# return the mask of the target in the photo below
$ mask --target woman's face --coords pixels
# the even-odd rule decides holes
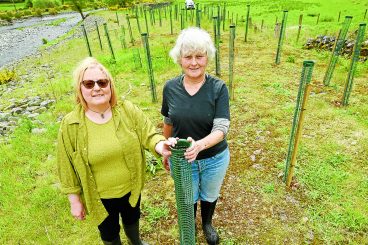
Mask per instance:
[[[180,59],[180,63],[184,73],[189,79],[194,79],[194,80],[198,79],[202,79],[202,78],[205,73],[208,62],[208,59],[207,54],[203,53],[195,53],[191,54],[183,55]]]
[[[104,106],[105,107],[109,104],[111,97],[111,92],[110,83],[105,73],[101,71],[98,67],[91,67],[86,70],[83,77],[82,83],[80,86],[81,92],[85,101],[86,101],[88,107],[100,107]]]

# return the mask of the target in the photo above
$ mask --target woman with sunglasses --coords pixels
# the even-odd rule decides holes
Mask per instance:
[[[174,48],[169,52],[174,62],[179,64],[182,70],[182,74],[166,82],[163,91],[163,97],[161,113],[164,117],[164,126],[163,130],[166,137],[175,137],[188,139],[192,143],[185,153],[186,159],[191,162],[194,200],[194,214],[197,209],[197,202],[200,202],[202,221],[202,228],[208,244],[219,244],[219,235],[212,225],[212,220],[220,190],[223,181],[229,164],[230,158],[226,137],[230,124],[229,97],[227,87],[223,81],[206,73],[206,69],[210,59],[214,57],[216,51],[210,36],[207,32],[199,28],[192,28],[183,29],[177,39]],[[165,168],[169,169],[168,159],[164,158]]]
[[[140,203],[141,192],[144,183],[145,165],[145,150],[149,150],[156,156],[162,155],[167,157],[171,154],[169,148],[171,143],[162,136],[156,133],[155,129],[144,113],[130,102],[125,100],[118,103],[113,80],[107,69],[94,58],[85,58],[75,71],[75,89],[77,105],[74,110],[65,116],[61,123],[58,140],[58,171],[62,192],[68,195],[72,215],[78,220],[84,220],[87,213],[98,227],[103,243],[114,245],[121,244],[119,219],[121,215],[124,231],[130,244],[136,245],[147,244],[141,241],[139,233]]]

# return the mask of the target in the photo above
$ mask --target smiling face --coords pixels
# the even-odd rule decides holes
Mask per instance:
[[[184,55],[181,56],[180,61],[181,66],[185,75],[186,75],[187,79],[194,81],[202,81],[204,77],[206,69],[208,62],[208,58],[206,54],[204,53],[200,53],[196,52],[198,53],[191,53]]]
[[[111,83],[105,88],[100,88],[98,84],[96,83],[95,83],[93,88],[91,89],[86,88],[81,82],[80,86],[81,92],[84,99],[88,107],[93,109],[97,109],[101,108],[103,109],[109,106],[110,105],[111,93]],[[100,69],[96,66],[93,66],[85,70],[82,82],[87,80],[91,80],[96,81],[102,79],[108,79],[105,73]]]

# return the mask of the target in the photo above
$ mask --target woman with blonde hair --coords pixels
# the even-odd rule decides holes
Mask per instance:
[[[71,214],[78,220],[84,220],[88,213],[99,229],[101,238],[104,244],[116,245],[121,244],[119,219],[121,216],[124,231],[130,244],[136,245],[147,244],[141,241],[139,231],[140,205],[141,192],[144,184],[145,166],[145,149],[157,156],[162,155],[167,157],[171,154],[169,148],[171,143],[162,136],[158,134],[149,120],[140,109],[127,100],[118,101],[113,79],[107,69],[94,58],[85,58],[75,71],[75,90],[77,105],[74,110],[64,117],[59,130],[57,154],[58,172],[61,184],[61,191],[67,195],[70,203]]]

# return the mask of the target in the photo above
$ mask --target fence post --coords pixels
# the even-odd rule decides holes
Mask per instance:
[[[250,10],[250,6],[248,3],[247,8],[246,20],[245,24],[246,22],[245,27],[245,37],[244,41],[247,42],[248,29],[249,25],[248,26],[249,16]]]
[[[103,50],[102,41],[101,40],[98,24],[96,20],[95,23],[95,24],[98,36],[99,41],[100,49]]]
[[[125,29],[123,25],[121,25],[121,30],[122,32],[120,40],[123,48],[126,49],[127,47],[125,39]]]
[[[354,49],[352,55],[351,61],[350,68],[345,86],[342,103],[343,107],[344,106],[348,105],[348,103],[350,95],[352,89],[354,76],[358,60],[359,60],[360,52],[365,32],[366,24],[362,22],[359,26],[358,32],[355,45],[354,44]]]
[[[139,19],[137,14],[136,17],[137,25],[139,33],[142,33],[140,24]]]
[[[217,31],[218,25],[218,17],[216,16],[217,17],[213,17],[213,25],[214,31],[215,43],[216,51],[215,55],[216,71],[216,75],[220,76],[221,75],[220,62],[219,44],[218,29]]]
[[[281,51],[284,38],[285,35],[286,23],[288,11],[286,10],[284,10],[283,13],[283,17],[281,27],[279,38],[278,47],[276,56],[276,60],[275,62],[277,66],[280,62]]]
[[[155,85],[153,70],[151,57],[148,39],[147,33],[143,33],[141,34],[143,43],[146,53],[147,63],[147,67],[150,83],[151,92],[152,96],[152,102],[157,102],[156,88]]]
[[[230,30],[229,49],[229,88],[230,100],[234,100],[234,87],[233,80],[234,62],[234,51],[235,33],[235,25],[233,24],[231,25],[230,26]]]
[[[88,38],[87,33],[85,29],[85,27],[83,23],[81,26],[84,36],[86,43],[86,44],[88,51],[90,57],[92,57],[92,54]]]
[[[172,36],[173,34],[173,26],[172,13],[172,9],[171,7],[169,11],[170,19],[170,32]]]
[[[350,24],[352,20],[352,16],[346,16],[344,21],[343,26],[339,33],[338,37],[336,41],[335,47],[332,53],[330,60],[329,65],[326,71],[323,82],[325,86],[328,86],[332,77],[336,64],[342,48],[344,44],[345,40]]]
[[[120,26],[118,15],[117,11],[115,12],[116,14],[116,18],[118,26]]]
[[[298,43],[299,39],[302,26],[302,23],[303,15],[302,13],[299,17],[299,23],[297,36],[296,43]]]
[[[107,23],[104,23],[104,26],[105,32],[108,42],[112,57],[114,61],[116,60],[115,57],[111,41],[108,30],[107,25]]]
[[[294,171],[299,141],[300,141],[303,124],[304,115],[308,99],[311,89],[310,83],[314,65],[314,61],[304,61],[303,66],[299,88],[296,105],[291,132],[285,169],[284,175],[283,179],[287,187],[290,187]]]
[[[149,36],[149,30],[147,18],[147,11],[148,10],[144,9],[144,16],[145,20],[146,30],[147,36]]]
[[[126,14],[126,16],[128,27],[129,32],[132,46],[134,46],[134,40],[135,42],[133,35],[131,26],[130,22],[130,18],[128,14]]]

